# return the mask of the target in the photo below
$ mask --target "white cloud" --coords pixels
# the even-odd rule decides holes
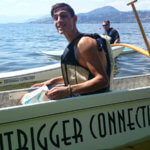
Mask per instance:
[[[137,8],[139,8],[141,10],[150,10],[150,0],[146,0],[144,1],[138,1],[140,2],[136,4]]]
[[[39,0],[39,2],[50,2],[50,0]]]
[[[4,2],[13,3],[17,1],[18,0],[4,0]]]
[[[31,5],[29,3],[25,2],[21,2],[16,5],[19,7],[29,7]]]
[[[132,10],[131,6],[127,6],[126,4],[132,0],[0,0],[0,6],[1,6],[0,10],[0,14],[2,15],[6,15],[19,16],[17,15],[24,16],[32,16],[49,14],[52,5],[54,5],[55,3],[64,2],[70,4],[75,10],[76,13],[88,12],[94,9],[99,8],[106,6],[112,6],[121,11],[127,11]],[[135,4],[137,10],[144,10],[146,7],[146,10],[150,10],[150,0],[138,0]]]

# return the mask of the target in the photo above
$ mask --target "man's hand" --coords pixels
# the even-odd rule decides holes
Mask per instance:
[[[69,89],[66,85],[65,87],[55,87],[50,90],[47,91],[46,94],[47,97],[53,99],[54,100],[66,98],[70,96]]]

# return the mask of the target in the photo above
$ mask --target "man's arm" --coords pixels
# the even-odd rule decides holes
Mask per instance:
[[[106,71],[107,62],[106,59],[104,52],[105,51],[98,52],[96,40],[89,37],[83,37],[79,42],[77,46],[77,51],[78,51],[77,55],[79,63],[84,67],[90,70],[91,73],[93,74],[94,78],[85,82],[82,83],[69,86],[61,87],[55,87],[50,90],[46,93],[47,96],[53,99],[60,99],[65,98],[70,96],[70,91],[72,95],[73,94],[82,94],[96,91],[103,88],[107,87],[109,82],[108,77]]]
[[[115,39],[114,44],[116,43],[120,43],[120,38],[119,34],[117,30],[114,30],[114,35],[113,35]]]
[[[45,85],[50,86],[51,85],[64,84],[64,81],[62,76],[58,77],[56,77],[52,79],[45,81],[41,83],[34,84],[32,87],[40,87]]]
[[[93,74],[94,78],[83,83],[78,84],[74,85],[71,86],[73,95],[74,94],[85,94],[83,93],[93,92],[103,88],[107,87],[109,80],[108,82],[108,77],[106,71],[107,63],[105,55],[103,50],[99,52],[97,48],[97,43],[95,39],[88,37],[83,37],[79,42],[77,47],[78,51],[77,55],[79,63],[86,68],[89,69],[92,74]]]
[[[114,41],[114,45],[116,43],[120,43],[120,38],[118,38]]]

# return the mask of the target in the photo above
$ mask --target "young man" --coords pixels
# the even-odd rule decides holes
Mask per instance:
[[[88,36],[85,36],[79,32],[76,26],[77,21],[77,17],[74,13],[73,9],[67,4],[63,3],[58,3],[52,7],[51,14],[54,21],[55,26],[57,30],[60,34],[63,34],[69,43],[65,50],[63,56],[62,54],[61,60],[62,76],[58,77],[55,78],[33,86],[34,87],[45,85],[50,86],[50,85],[65,84],[65,86],[61,87],[55,87],[47,91],[46,95],[52,99],[60,99],[72,96],[77,94],[81,95],[98,93],[108,91],[109,87],[109,78],[107,74],[107,71],[108,65],[104,50],[99,51],[97,42],[95,39]]]
[[[120,37],[118,31],[113,28],[110,28],[110,21],[108,20],[104,20],[102,26],[103,24],[104,31],[105,29],[104,35],[107,35],[111,37],[110,42],[110,44],[113,44],[121,42],[120,41]]]

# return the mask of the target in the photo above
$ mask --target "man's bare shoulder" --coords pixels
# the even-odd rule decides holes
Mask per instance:
[[[82,52],[88,51],[88,50],[92,49],[97,48],[97,44],[96,40],[90,37],[86,36],[82,37],[79,41],[77,46],[79,51]]]

